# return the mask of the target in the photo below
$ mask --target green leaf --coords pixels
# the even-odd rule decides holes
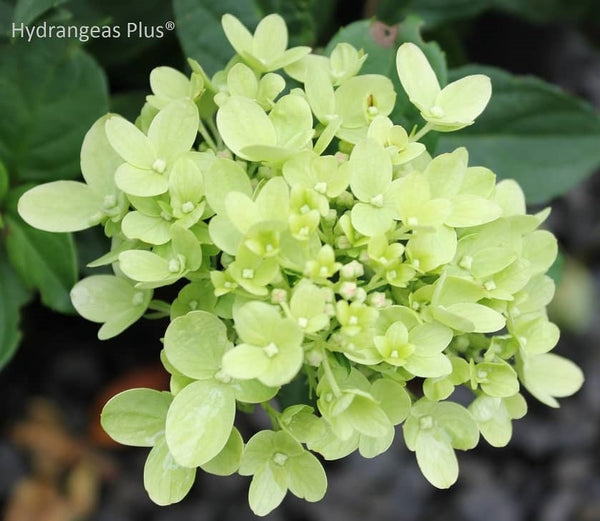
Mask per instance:
[[[0,111],[3,115],[0,125],[0,156],[15,179],[23,181],[47,181],[55,179],[75,178],[80,174],[79,151],[85,133],[98,117],[108,110],[108,99],[106,81],[102,70],[92,58],[70,40],[62,39],[34,39],[29,43],[25,38],[13,42],[0,45],[0,77],[4,79],[0,84]]]
[[[143,447],[153,447],[164,432],[166,415],[172,400],[172,395],[168,392],[162,392],[151,389],[138,388],[127,390],[116,395],[107,402],[103,409],[101,417],[101,424],[105,431],[116,441],[122,444]]]
[[[185,497],[191,488],[194,482],[196,474],[196,468],[188,468],[178,465],[170,452],[164,437],[162,437],[150,452],[146,461],[144,469],[144,485],[149,496],[156,504],[164,506],[179,502]]]
[[[170,450],[178,464],[188,467],[195,467],[205,464],[219,454],[229,439],[235,416],[235,400],[232,390],[209,379],[208,381],[197,381],[188,385],[176,395],[167,414],[166,429],[165,435]]]
[[[43,303],[53,309],[62,312],[71,312],[72,308],[68,292],[77,280],[77,269],[76,254],[72,237],[67,234],[53,234],[34,229],[11,214],[5,215],[7,231],[6,240],[6,245],[9,258],[16,271],[27,287],[39,289]]]
[[[458,132],[440,135],[436,153],[451,151],[460,146],[466,146],[469,151],[471,164],[488,166],[501,178],[514,178],[521,184],[529,203],[542,203],[565,193],[592,173],[600,164],[600,149],[597,145],[600,138],[600,116],[590,105],[539,79],[531,77],[517,77],[495,68],[470,66],[452,70],[451,79],[471,74],[482,73],[491,77],[493,89],[492,98],[487,108],[474,125]]]
[[[415,14],[422,18],[427,26],[435,26],[461,19],[468,18],[475,16],[488,8],[493,4],[494,0],[406,0],[401,1],[395,0],[383,0],[378,2],[376,14],[378,18],[387,23],[392,24],[400,21],[409,14]],[[519,0],[495,0],[500,2],[513,1],[524,3]]]
[[[174,0],[173,4],[178,38],[186,55],[196,59],[211,76],[218,70],[224,68],[234,52],[221,27],[221,16],[227,13],[235,15],[251,32],[265,15],[275,12],[279,13],[287,22],[290,34],[290,45],[313,42],[314,36],[314,22],[310,15],[311,2],[299,0],[256,0],[241,2],[234,0],[224,0],[216,4],[210,0]]]
[[[19,329],[19,310],[29,298],[29,294],[20,282],[9,263],[4,249],[4,245],[0,242],[0,369],[6,365],[15,353],[21,338],[21,333]]]
[[[0,202],[3,200],[7,193],[10,185],[9,173],[3,163],[0,160]],[[1,227],[1,220],[0,225]]]
[[[27,25],[34,21],[48,11],[61,5],[69,1],[70,0],[18,0],[15,6],[13,17],[13,21],[17,24],[23,23],[23,24]]]

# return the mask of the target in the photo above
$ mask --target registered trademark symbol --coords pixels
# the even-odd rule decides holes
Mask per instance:
[[[175,28],[175,24],[174,22],[169,20],[170,21],[165,22],[165,28],[170,31],[174,29]]]

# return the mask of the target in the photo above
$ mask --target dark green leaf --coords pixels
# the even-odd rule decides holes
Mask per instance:
[[[13,21],[17,24],[23,23],[23,24],[27,25],[34,21],[48,11],[61,5],[69,1],[70,0],[18,0],[15,7],[13,17]]]
[[[494,0],[383,0],[378,3],[377,13],[378,18],[388,23],[396,23],[400,21],[408,14],[415,14],[421,17],[427,26],[433,26],[460,19],[472,17],[487,9],[491,5]]]
[[[310,14],[310,2],[303,0],[257,0],[240,2],[239,0],[223,0],[216,2],[209,0],[174,0],[177,34],[186,55],[197,60],[210,76],[223,68],[235,53],[225,36],[221,26],[221,16],[226,13],[234,14],[252,32],[262,17],[275,12],[282,15],[288,25],[290,36],[290,46],[313,43],[315,31]]]
[[[58,234],[45,232],[32,228],[14,214],[10,213],[5,216],[6,244],[9,258],[13,267],[27,287],[39,289],[43,303],[52,309],[63,312],[73,312],[68,292],[77,280],[77,266],[74,246],[71,234]]]
[[[79,175],[79,150],[85,133],[96,119],[107,111],[108,103],[106,80],[102,71],[95,61],[77,45],[66,40],[34,39],[29,43],[24,39],[0,46],[0,160],[4,161],[13,179],[24,181],[48,181],[57,179],[74,178]]]
[[[481,73],[491,76],[493,88],[492,98],[487,108],[472,126],[461,131],[440,135],[436,153],[451,151],[460,146],[466,146],[470,154],[470,164],[485,166],[492,169],[500,178],[514,178],[521,184],[529,203],[542,203],[565,193],[592,173],[600,164],[600,116],[590,105],[539,79],[531,77],[517,77],[503,71],[489,67],[468,66],[452,71],[451,79],[456,79],[470,74]]]
[[[117,113],[131,121],[135,121],[141,110],[144,104],[146,96],[150,91],[140,91],[136,90],[134,91],[130,91],[112,96],[110,100],[110,112]]]
[[[4,245],[0,243],[0,368],[4,367],[13,356],[18,346],[21,336],[18,325],[19,321],[19,310],[26,302],[30,296],[18,279],[12,268],[8,262],[8,257]]]
[[[8,190],[10,183],[8,172],[3,164],[0,160],[0,202],[3,200]]]
[[[6,0],[0,0],[0,35],[11,35],[13,14],[14,9],[12,5]]]
[[[179,52],[171,45],[177,41],[171,30],[165,24],[174,19],[171,2],[163,0],[145,0],[142,8],[139,2],[130,2],[119,0],[81,0],[67,4],[76,22],[85,25],[105,25],[119,28],[119,37],[91,39],[85,44],[90,53],[94,55],[104,67],[122,66],[116,70],[111,70],[110,77],[117,79],[119,88],[131,85],[132,75],[137,79],[141,76],[142,84],[136,81],[135,85],[147,85],[147,75],[151,67],[160,64],[170,65],[174,54],[180,60]],[[140,62],[147,66],[141,67]]]

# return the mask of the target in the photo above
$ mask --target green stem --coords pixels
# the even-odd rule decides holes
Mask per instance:
[[[269,402],[262,402],[261,407],[265,410],[272,424],[273,430],[277,431],[281,429],[279,422],[279,418],[280,414]]]
[[[414,142],[418,141],[425,135],[430,131],[432,130],[432,125],[428,122],[422,129],[412,136],[410,137],[410,141]]]
[[[326,378],[327,378],[331,386],[333,392],[336,398],[340,397],[342,393],[333,374],[331,367],[329,363],[327,350],[323,349],[323,357],[322,364]]]
[[[202,121],[203,120],[199,120],[199,133],[201,134],[205,141],[215,153],[219,150],[217,146],[204,125]]]
[[[164,301],[158,300],[151,300],[148,306],[148,310],[153,310],[162,313],[164,313],[167,317],[170,313],[170,304]]]

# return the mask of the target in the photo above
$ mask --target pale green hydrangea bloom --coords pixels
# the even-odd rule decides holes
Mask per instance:
[[[449,488],[459,476],[455,450],[473,449],[481,436],[493,446],[507,445],[514,422],[528,409],[522,389],[549,406],[579,390],[584,376],[575,364],[553,353],[560,330],[547,318],[546,308],[554,293],[554,283],[545,275],[557,255],[556,238],[540,228],[549,210],[528,216],[522,190],[514,180],[499,181],[486,167],[470,164],[466,148],[431,157],[419,139],[431,130],[449,132],[472,124],[490,100],[490,79],[476,74],[442,87],[417,44],[401,44],[396,56],[400,83],[426,122],[420,130],[406,129],[390,119],[396,98],[392,79],[374,74],[359,75],[367,55],[348,44],[338,44],[328,56],[317,56],[304,47],[287,49],[287,27],[279,15],[268,15],[251,34],[234,16],[225,15],[222,26],[238,56],[210,80],[194,60],[190,77],[164,66],[150,74],[151,93],[135,125],[116,115],[105,116],[92,126],[82,145],[81,164],[84,182],[61,181],[35,187],[20,197],[19,212],[29,224],[52,232],[72,232],[100,224],[112,241],[111,250],[90,266],[112,265],[114,274],[89,276],[76,284],[70,295],[79,314],[101,325],[99,338],[115,337],[143,315],[168,319],[161,360],[171,377],[168,392],[137,388],[117,395],[103,408],[102,425],[120,443],[151,448],[144,472],[144,484],[152,500],[161,505],[180,501],[192,487],[197,468],[220,475],[235,473],[252,476],[248,502],[255,513],[263,516],[280,504],[287,492],[313,502],[324,496],[328,480],[314,452],[333,460],[357,451],[368,459],[388,450],[399,426],[425,477],[436,487]],[[237,414],[262,406],[273,425],[245,441],[235,426]],[[306,387],[306,399],[279,410],[278,391]],[[474,397],[466,408],[451,399],[457,385],[468,388]],[[289,93],[289,76],[303,85]]]

